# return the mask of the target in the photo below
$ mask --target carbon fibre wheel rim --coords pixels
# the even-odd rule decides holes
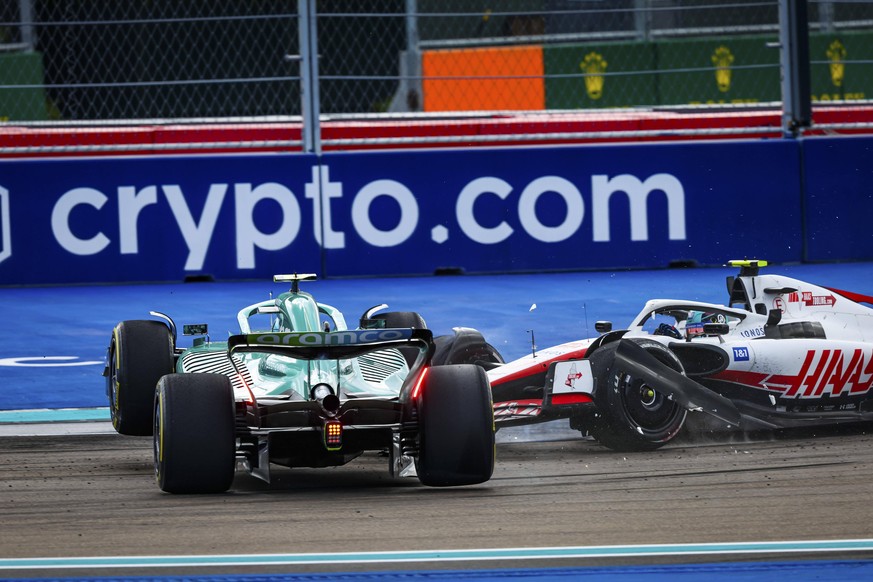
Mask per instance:
[[[626,413],[631,421],[644,431],[658,432],[668,429],[675,424],[677,418],[682,412],[682,408],[641,380],[626,375],[619,381],[619,390],[621,401]]]

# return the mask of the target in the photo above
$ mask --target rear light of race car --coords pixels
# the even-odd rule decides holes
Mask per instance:
[[[255,403],[256,399],[250,387],[243,376],[241,374],[237,374],[238,383],[245,387],[245,391],[246,391],[244,400],[247,404],[252,405]]]
[[[323,430],[324,442],[325,448],[329,451],[335,451],[341,449],[342,443],[343,427],[341,421],[337,420],[325,420]]]
[[[417,399],[419,395],[423,385],[425,376],[427,375],[429,368],[423,368],[420,373],[416,381],[412,391],[411,397],[413,400]]]

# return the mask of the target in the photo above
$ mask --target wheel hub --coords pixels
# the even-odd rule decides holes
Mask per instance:
[[[657,396],[656,390],[645,384],[640,387],[640,401],[643,406],[649,407],[655,404]]]

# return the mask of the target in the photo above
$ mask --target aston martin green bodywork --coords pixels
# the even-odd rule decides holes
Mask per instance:
[[[169,316],[152,311],[159,320],[122,321],[114,329],[107,356],[107,388],[114,427],[122,434],[153,434],[156,478],[160,487],[168,492],[214,492],[229,489],[237,464],[253,475],[269,482],[272,464],[288,467],[325,467],[345,464],[367,451],[386,451],[391,475],[416,476],[426,485],[460,485],[484,482],[492,475],[494,459],[494,423],[490,387],[482,367],[466,363],[455,364],[445,357],[435,366],[436,344],[422,317],[414,312],[375,313],[388,306],[381,304],[365,312],[356,329],[350,329],[340,311],[299,290],[299,282],[315,280],[315,275],[276,275],[275,282],[291,281],[291,289],[273,299],[250,305],[237,312],[240,332],[223,341],[211,341],[206,324],[184,325],[183,332],[197,335],[191,348],[176,348],[177,326]]]

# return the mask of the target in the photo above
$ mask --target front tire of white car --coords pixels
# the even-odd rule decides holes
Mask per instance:
[[[687,411],[656,388],[622,370],[615,362],[615,355],[618,344],[617,340],[600,348],[591,355],[590,360],[596,385],[595,398],[597,413],[587,420],[586,427],[592,436],[603,445],[617,451],[650,451],[658,449],[677,436],[684,424]],[[684,373],[681,362],[666,346],[651,340],[633,340],[661,362],[680,373]]]
[[[423,317],[417,312],[387,312],[380,314],[374,315],[372,319],[377,320],[384,320],[384,328],[396,328],[427,329],[427,325]],[[409,367],[411,368],[418,356],[419,351],[417,348],[403,347],[398,349],[404,357]]]

